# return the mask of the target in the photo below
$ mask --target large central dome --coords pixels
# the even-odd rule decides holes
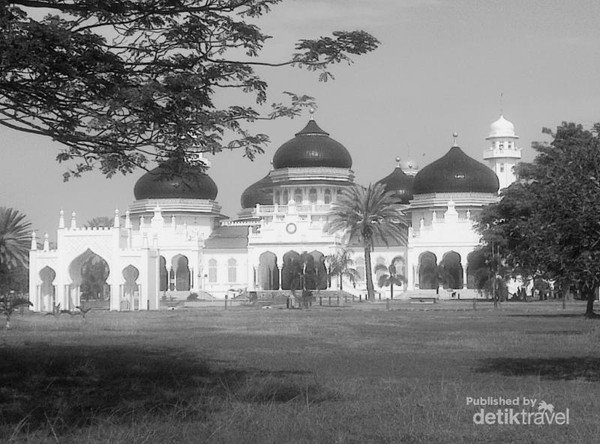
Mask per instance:
[[[324,167],[343,168],[351,169],[352,163],[352,159],[348,151],[343,145],[329,137],[329,134],[324,131],[311,119],[303,130],[297,133],[294,138],[285,143],[278,149],[273,158],[273,165],[275,169],[288,168]]]
[[[413,194],[446,193],[497,193],[499,186],[498,178],[492,170],[484,165],[468,156],[457,146],[453,146],[447,154],[425,167],[415,176]]]

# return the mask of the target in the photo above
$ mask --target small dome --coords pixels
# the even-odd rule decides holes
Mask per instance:
[[[497,193],[499,186],[498,176],[488,167],[466,155],[458,146],[453,146],[446,155],[423,168],[414,178],[413,194],[446,193]]]
[[[401,164],[395,168],[393,172],[379,181],[377,182],[384,185],[386,191],[396,191],[400,199],[399,203],[408,204],[413,195],[413,186],[414,178],[404,173]]]
[[[150,199],[175,199],[179,198],[215,200],[218,193],[218,188],[214,181],[198,167],[179,167],[175,161],[166,161],[156,168],[145,174],[136,182],[134,189],[134,195],[137,200]]]
[[[268,175],[251,185],[242,193],[241,200],[241,205],[243,209],[254,208],[257,204],[262,205],[273,205],[273,191],[271,177]]]
[[[515,134],[514,125],[509,121],[505,119],[502,114],[499,119],[494,122],[490,125],[490,133],[486,139],[501,137],[514,138],[518,138]]]
[[[343,145],[329,137],[329,134],[324,131],[311,119],[303,130],[296,134],[294,138],[285,143],[278,149],[273,158],[273,165],[275,169],[288,168],[317,167],[351,168],[352,164],[352,159],[348,151]]]

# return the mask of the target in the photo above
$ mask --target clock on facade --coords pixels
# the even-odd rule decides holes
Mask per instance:
[[[297,228],[296,224],[292,223],[288,223],[286,227],[286,231],[290,234],[294,234],[296,232]]]

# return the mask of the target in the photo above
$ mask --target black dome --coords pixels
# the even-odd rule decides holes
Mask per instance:
[[[250,186],[244,191],[241,197],[241,205],[243,209],[254,208],[257,204],[262,205],[273,205],[273,194],[272,181],[268,175]]]
[[[351,168],[352,164],[352,159],[347,149],[340,143],[330,138],[328,133],[324,132],[316,123],[314,120],[310,120],[304,129],[295,135],[296,137],[283,144],[277,151],[273,158],[273,165],[275,169],[286,168],[311,167],[322,167]]]
[[[137,200],[148,199],[174,199],[179,198],[215,200],[218,193],[218,188],[214,181],[198,167],[178,167],[173,161],[167,161],[156,168],[145,174],[136,182],[134,189],[134,195]]]
[[[486,166],[466,155],[458,146],[453,146],[446,155],[425,167],[415,176],[413,190],[413,194],[444,193],[497,193],[499,186],[498,178],[494,172]]]
[[[414,177],[409,176],[403,172],[400,166],[397,166],[393,172],[379,181],[377,182],[384,185],[386,191],[396,191],[400,199],[399,203],[408,204],[413,195],[413,187]]]

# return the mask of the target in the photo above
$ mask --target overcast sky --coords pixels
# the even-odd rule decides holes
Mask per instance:
[[[600,26],[600,2],[592,0],[286,0],[259,23],[272,38],[265,51],[265,60],[279,61],[292,52],[295,40],[329,34],[333,30],[364,29],[377,37],[382,45],[375,52],[355,59],[353,66],[341,65],[334,69],[336,81],[319,84],[316,74],[289,68],[262,71],[269,84],[269,102],[281,101],[283,90],[316,96],[318,108],[315,118],[320,126],[350,151],[357,182],[367,184],[381,179],[393,170],[396,156],[417,161],[421,167],[444,155],[452,145],[452,132],[459,132],[459,144],[467,154],[481,161],[490,124],[503,112],[506,118],[514,123],[525,160],[532,160],[531,141],[546,140],[540,132],[543,127],[555,127],[563,121],[575,121],[588,127],[597,121],[600,101]],[[117,207],[123,213],[134,199],[133,186],[143,171],[106,180],[98,171],[63,184],[62,177],[65,167],[54,160],[60,147],[43,138],[30,136],[0,127],[0,206],[15,207],[26,214],[40,234],[48,231],[54,239],[60,208],[68,215],[76,210],[80,225],[95,216],[110,216]],[[235,216],[240,208],[240,196],[244,189],[267,174],[275,150],[305,126],[307,115],[299,119],[262,123],[253,129],[270,135],[271,142],[265,154],[251,163],[238,152],[226,152],[213,157],[209,173],[219,187],[218,199],[226,215]]]

